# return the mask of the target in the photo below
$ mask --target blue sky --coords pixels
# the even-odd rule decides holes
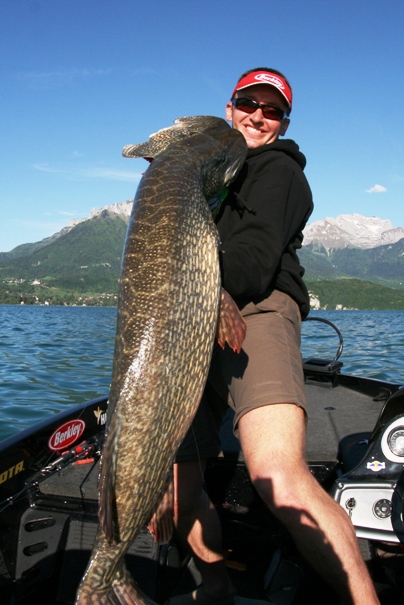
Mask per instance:
[[[315,209],[311,221],[341,214],[358,213],[390,220],[394,227],[404,227],[404,81],[402,75],[404,56],[404,4],[403,0],[209,0],[148,0],[0,0],[0,133],[0,251],[8,251],[20,244],[38,241],[62,229],[70,219],[87,217],[93,209],[133,198],[146,161],[121,158],[123,145],[145,141],[151,133],[170,124],[178,116],[204,114],[224,116],[224,108],[239,74],[252,67],[267,66],[282,70],[291,81],[294,92],[294,104],[288,136],[296,141],[308,159],[306,173],[313,191]]]

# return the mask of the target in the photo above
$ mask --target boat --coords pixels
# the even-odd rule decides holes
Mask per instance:
[[[89,558],[98,522],[98,476],[108,401],[106,397],[100,397],[65,410],[0,442],[0,576],[1,602],[5,605],[26,605],[37,601],[44,605],[73,605],[78,585]],[[311,472],[352,519],[362,552],[383,603],[401,603],[404,584],[404,385],[344,373],[341,358],[343,339],[337,327],[323,318],[309,318],[329,324],[339,338],[338,352],[326,359],[313,357],[303,360],[309,414],[306,456]],[[222,428],[222,451],[219,457],[209,461],[205,477],[206,488],[219,513],[223,529],[223,547],[228,568],[239,595],[249,600],[282,605],[336,604],[340,601],[329,585],[322,581],[297,552],[287,531],[272,516],[251,485],[238,444],[232,433],[232,417],[230,409]],[[185,593],[199,584],[200,578],[193,560],[175,535],[167,544],[157,545],[145,526],[136,538],[127,555],[127,565],[140,587],[155,602],[163,604],[173,595]]]

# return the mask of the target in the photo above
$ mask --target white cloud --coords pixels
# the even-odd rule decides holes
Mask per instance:
[[[18,79],[27,83],[29,87],[37,90],[48,89],[50,88],[64,86],[71,83],[92,77],[106,76],[110,75],[111,70],[98,69],[94,70],[71,68],[45,72],[20,72],[15,75]]]
[[[142,173],[137,173],[129,171],[124,171],[116,170],[100,167],[70,168],[56,167],[50,166],[47,164],[34,164],[33,166],[36,170],[49,173],[58,174],[67,179],[79,180],[86,179],[100,179],[135,182],[140,180]]]
[[[367,190],[366,191],[366,192],[371,193],[380,193],[387,192],[387,188],[384,187],[384,186],[377,184],[374,185],[374,186]]]

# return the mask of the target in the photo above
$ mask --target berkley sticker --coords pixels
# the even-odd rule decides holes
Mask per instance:
[[[377,472],[385,469],[385,464],[384,462],[380,462],[375,460],[375,461],[367,463],[367,468],[375,472]]]
[[[78,440],[84,431],[85,427],[84,420],[76,419],[67,422],[56,429],[50,438],[48,444],[49,449],[56,451],[63,450],[69,447]]]

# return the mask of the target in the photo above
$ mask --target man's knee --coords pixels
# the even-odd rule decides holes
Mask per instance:
[[[307,497],[307,490],[310,485],[313,490],[313,481],[315,481],[303,459],[286,460],[276,457],[276,459],[268,461],[264,464],[253,465],[249,470],[251,482],[259,495],[272,512],[276,512],[278,509],[295,508],[301,507]]]

